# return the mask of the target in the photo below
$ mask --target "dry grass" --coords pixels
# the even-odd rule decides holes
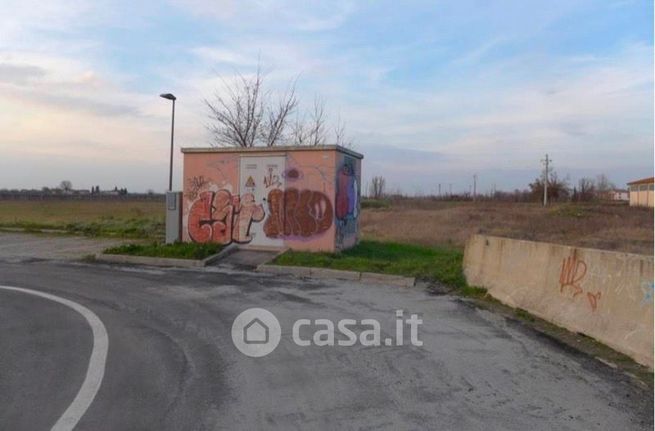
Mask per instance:
[[[557,204],[544,208],[538,204],[494,202],[442,202],[423,199],[395,201],[389,208],[363,210],[362,219],[363,238],[369,239],[406,242],[427,245],[449,245],[462,249],[469,235],[477,233],[531,240],[652,255],[653,251],[653,209],[629,207],[625,205],[599,204]]]
[[[165,206],[164,202],[151,201],[81,201],[53,200],[51,201],[0,201],[0,228],[16,228],[31,231],[37,231],[49,229],[60,230],[70,233],[94,236],[109,236],[143,238],[158,238],[163,235],[164,225]]]
[[[52,200],[50,201],[0,201],[0,224],[23,223],[30,223],[50,225],[56,225],[80,222],[92,222],[107,218],[128,220],[135,218],[149,218],[164,219],[164,202],[150,201],[82,201]]]

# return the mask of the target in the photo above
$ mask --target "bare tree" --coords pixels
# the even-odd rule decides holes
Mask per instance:
[[[547,192],[549,201],[563,201],[568,199],[570,195],[568,180],[568,178],[560,179],[555,171],[551,171],[553,172],[549,175]],[[544,192],[544,177],[536,178],[534,182],[529,184],[530,192],[535,200],[541,200]]]
[[[298,104],[295,94],[295,79],[288,87],[286,91],[278,101],[277,105],[273,106],[268,102],[265,107],[266,111],[266,121],[262,130],[262,141],[267,146],[273,146],[285,139],[285,132],[287,125],[287,119],[295,110]]]
[[[316,146],[323,145],[326,141],[327,138],[325,128],[325,103],[319,96],[314,97],[313,110],[310,116],[309,145]]]
[[[203,100],[208,109],[211,123],[208,127],[213,136],[214,143],[218,146],[253,147],[257,145],[273,146],[283,141],[288,117],[293,113],[297,106],[297,100],[295,94],[295,80],[290,83],[286,91],[275,105],[271,100],[270,93],[263,88],[264,78],[259,65],[254,76],[245,76],[239,73],[233,83],[221,78],[223,93],[216,91],[213,100]]]
[[[299,146],[308,145],[309,139],[308,135],[307,124],[303,115],[301,119],[301,114],[297,112],[296,118],[294,122],[291,127],[292,140],[293,144]]]
[[[249,76],[238,74],[232,82],[220,77],[221,88],[215,92],[211,100],[205,99],[204,103],[209,112],[210,123],[207,127],[212,134],[214,146],[252,147],[257,146],[273,146],[288,142],[295,145],[321,146],[330,142],[326,117],[325,104],[322,98],[316,96],[311,110],[302,113],[298,111],[299,102],[296,96],[296,79],[292,80],[277,101],[273,101],[271,93],[264,88],[264,76],[259,65],[255,74]],[[352,142],[346,136],[344,123],[339,118],[334,129],[334,144],[352,148]]]
[[[578,182],[578,189],[576,195],[577,200],[582,201],[589,201],[593,199],[596,191],[596,187],[593,179],[589,178],[581,178]]]
[[[71,181],[68,180],[64,180],[60,182],[59,189],[61,189],[63,191],[71,191],[73,188]]]
[[[346,133],[345,124],[342,120],[340,116],[339,116],[336,124],[334,129],[335,139],[335,144],[341,146],[348,148],[353,148],[353,142],[349,138]]]
[[[605,199],[609,198],[610,192],[612,192],[616,187],[608,178],[606,175],[601,173],[598,177],[597,175],[595,184],[597,193],[600,197]]]
[[[381,199],[385,194],[385,190],[386,182],[384,177],[380,176],[376,176],[372,178],[370,188],[370,194],[372,198],[377,199]]]
[[[314,97],[313,109],[309,115],[309,119],[307,119],[307,115],[298,113],[295,121],[292,125],[291,138],[293,145],[304,145],[315,146],[324,145],[327,140],[325,113],[325,106],[324,102],[319,96]]]

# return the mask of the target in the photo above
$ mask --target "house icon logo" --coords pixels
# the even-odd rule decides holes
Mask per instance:
[[[269,329],[259,318],[255,318],[243,328],[243,339],[246,344],[264,344],[268,343],[269,339]]]
[[[235,347],[244,354],[251,357],[260,357],[265,356],[272,352],[280,342],[281,334],[281,328],[278,320],[272,313],[265,309],[261,308],[250,308],[239,314],[235,319],[232,326],[232,339]]]

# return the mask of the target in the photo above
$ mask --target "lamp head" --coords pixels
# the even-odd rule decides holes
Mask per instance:
[[[160,97],[173,101],[177,100],[176,99],[176,98],[173,94],[169,93],[164,93],[166,94],[161,94]]]

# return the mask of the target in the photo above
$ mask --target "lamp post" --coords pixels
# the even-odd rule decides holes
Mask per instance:
[[[175,105],[176,97],[170,93],[166,93],[159,96],[172,101],[172,111],[171,134],[170,158],[169,171],[169,185],[168,190],[172,192],[172,184],[173,162],[174,140],[174,129],[175,109]]]

